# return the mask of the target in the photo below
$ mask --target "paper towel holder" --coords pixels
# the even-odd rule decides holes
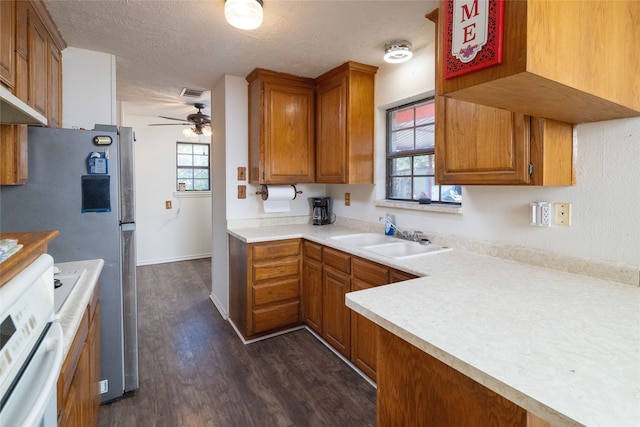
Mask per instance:
[[[267,185],[262,184],[264,185],[261,185],[259,191],[256,191],[255,195],[261,195],[262,200],[267,200],[269,194]],[[292,188],[293,186],[294,196],[292,200],[294,201],[298,194],[302,194],[303,193],[301,190],[297,190],[296,186],[295,185],[291,185]]]

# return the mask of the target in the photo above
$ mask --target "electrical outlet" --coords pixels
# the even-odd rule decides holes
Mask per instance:
[[[551,224],[551,208],[549,203],[547,202],[538,202],[539,210],[540,210],[539,215],[538,225],[540,226],[544,226],[549,227]]]
[[[554,203],[554,222],[556,225],[569,226],[571,225],[571,203]]]
[[[108,392],[108,379],[104,379],[106,380],[101,380],[99,383],[100,390],[100,394],[103,394]]]
[[[172,202],[170,200],[166,200],[168,201],[165,201],[165,209],[170,210],[168,209],[172,209]]]
[[[350,206],[350,194],[349,192],[345,192],[345,206]]]

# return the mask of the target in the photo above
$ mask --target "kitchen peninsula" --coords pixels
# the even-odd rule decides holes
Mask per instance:
[[[382,327],[381,334],[390,333],[411,347],[454,369],[469,379],[511,402],[518,408],[553,425],[636,426],[640,420],[640,330],[637,325],[640,314],[640,287],[578,275],[456,249],[451,251],[402,259],[387,258],[341,243],[332,236],[363,232],[337,225],[318,227],[307,225],[230,229],[229,234],[248,243],[299,238],[315,242],[421,276],[417,279],[346,294],[346,306]],[[378,408],[385,397],[384,372],[378,372]],[[414,386],[420,379],[412,378]]]

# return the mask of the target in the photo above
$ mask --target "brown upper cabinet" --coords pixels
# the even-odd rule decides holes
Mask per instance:
[[[521,113],[442,96],[442,51],[441,33],[437,33],[436,94],[436,118],[435,143],[436,180],[437,184],[470,185],[575,185],[573,126],[568,123],[526,115]],[[438,10],[426,16],[438,24]]]
[[[0,1],[0,82],[9,88],[13,89],[15,85],[15,57],[14,53],[15,49],[15,1]]]
[[[500,64],[445,80],[440,74],[436,83],[442,95],[460,100],[499,108],[531,116],[544,117],[571,124],[640,116],[640,75],[638,68],[640,53],[634,42],[640,39],[640,3],[636,0],[611,1],[603,0],[586,0],[566,1],[548,0],[506,1],[504,5],[502,60]],[[441,18],[438,25],[438,69],[442,69],[445,20],[443,15],[448,0],[440,0]]]
[[[354,62],[348,62],[314,79],[302,77],[261,69],[257,69],[248,75],[249,91],[249,182],[253,184],[339,183],[356,184],[374,183],[374,77],[378,68]]]
[[[352,62],[348,62],[316,78],[316,183],[367,184],[374,184],[374,98],[375,84],[374,80],[377,67]]]
[[[283,184],[314,183],[315,173],[314,136],[314,84],[313,79],[300,77],[261,69],[256,69],[247,76],[249,87],[249,182],[253,184]]]
[[[41,0],[21,1],[5,0],[0,2],[0,83],[16,97],[24,102],[46,118],[49,127],[59,127],[62,122],[62,75],[61,52],[66,46],[44,4]],[[8,125],[1,125],[0,152],[0,185],[26,184],[28,177],[27,140],[27,129],[25,125]]]
[[[471,185],[475,184],[490,185],[535,185],[558,186],[575,184],[573,128],[571,124],[526,115],[492,107],[436,96],[436,143],[435,147],[436,181],[440,184]]]
[[[66,45],[42,0],[19,1],[13,0],[3,0],[0,5],[0,83],[19,99],[47,118],[49,127],[57,127],[61,126],[62,110],[62,76],[61,53]]]

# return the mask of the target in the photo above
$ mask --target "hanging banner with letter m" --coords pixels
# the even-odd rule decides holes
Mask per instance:
[[[502,35],[504,0],[447,0],[444,16],[444,78],[447,79],[502,63]]]

